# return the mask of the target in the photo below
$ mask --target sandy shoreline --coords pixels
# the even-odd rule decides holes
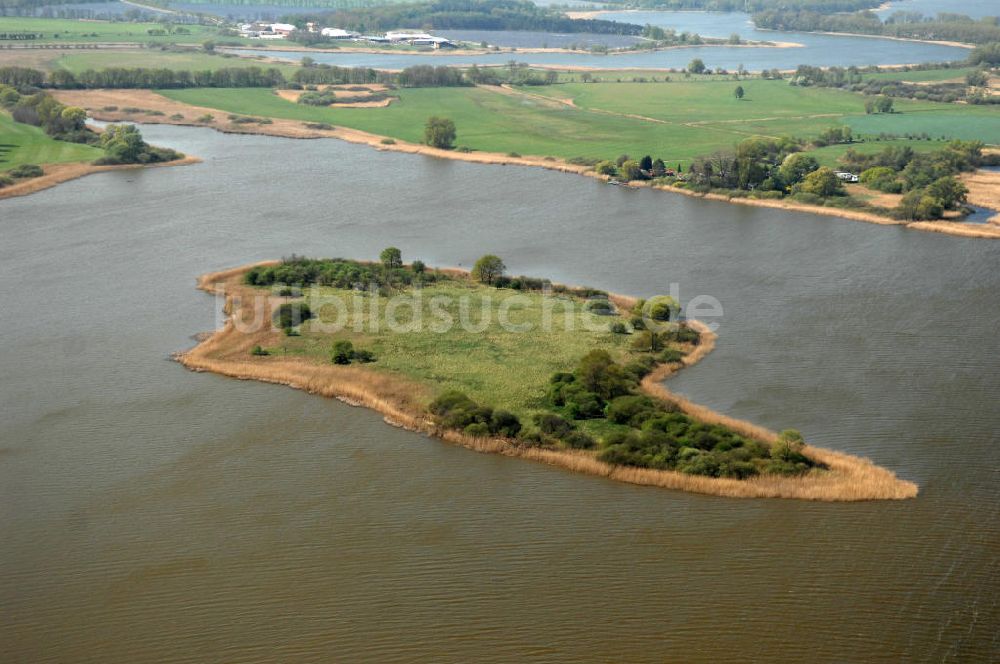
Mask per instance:
[[[807,447],[807,453],[830,467],[827,472],[795,478],[761,475],[748,481],[687,475],[679,472],[615,466],[601,462],[590,452],[529,447],[502,438],[477,438],[441,428],[429,420],[418,395],[426,397],[426,390],[403,379],[354,366],[315,363],[302,358],[254,358],[248,354],[254,344],[268,345],[269,335],[281,334],[268,330],[246,335],[238,331],[234,323],[236,316],[253,315],[252,298],[241,298],[239,305],[234,297],[249,288],[242,285],[241,276],[251,265],[200,276],[197,288],[210,293],[225,292],[227,322],[193,348],[174,357],[192,371],[207,371],[235,378],[280,384],[378,411],[388,423],[478,451],[538,461],[568,470],[624,482],[738,498],[786,498],[827,501],[896,500],[916,497],[919,488],[914,483],[897,478],[895,474],[864,459],[819,448]],[[678,369],[663,365],[643,382],[642,389],[653,397],[670,399],[699,419],[733,427],[742,434],[767,441],[776,440],[776,434],[755,425],[730,418],[671,394],[660,382]],[[693,322],[704,342],[685,358],[683,366],[691,366],[708,354],[714,345],[714,335],[703,324]],[[628,296],[615,296],[626,302]]]
[[[87,108],[95,119],[114,122],[124,121],[157,124],[209,127],[225,133],[257,134],[291,138],[333,138],[370,146],[380,150],[388,150],[475,163],[542,167],[551,170],[573,173],[607,181],[609,177],[600,175],[587,167],[552,158],[525,156],[513,157],[506,154],[476,151],[467,153],[433,148],[425,145],[396,140],[390,144],[382,143],[387,137],[338,126],[330,130],[310,129],[301,121],[274,119],[271,124],[224,124],[225,113],[216,109],[192,106],[166,98],[148,90],[70,90],[53,92],[62,103]],[[704,194],[670,186],[656,186],[650,188],[706,199],[757,207],[766,207],[841,218],[881,225],[897,225],[912,229],[944,233],[957,236],[996,239],[1000,238],[1000,224],[964,224],[953,222],[904,222],[861,211],[807,205],[783,200],[768,200],[730,197],[713,193]],[[104,106],[129,106],[162,111],[164,115],[152,116],[103,111]],[[207,113],[219,116],[217,122],[210,124],[194,122],[194,118]],[[173,120],[171,115],[183,114],[185,119]],[[649,187],[649,182],[632,185]]]
[[[0,200],[10,198],[27,195],[50,188],[62,183],[97,173],[121,170],[131,170],[162,167],[182,166],[201,162],[200,158],[188,156],[181,159],[169,162],[150,164],[96,165],[86,162],[82,162],[55,164],[43,164],[44,175],[37,177],[19,181],[13,185],[0,189]]]

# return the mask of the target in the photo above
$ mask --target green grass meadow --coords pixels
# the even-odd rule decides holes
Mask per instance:
[[[673,161],[686,160],[732,144],[731,132],[708,132],[699,128],[651,123],[627,117],[592,113],[540,100],[510,96],[478,88],[421,88],[399,90],[400,100],[384,108],[316,108],[283,100],[268,89],[203,89],[165,90],[159,92],[170,98],[231,113],[298,120],[305,122],[324,122],[414,142],[422,141],[424,124],[429,116],[442,115],[453,119],[457,127],[457,145],[484,151],[558,157],[612,158],[623,152],[667,154]]]
[[[897,100],[898,114],[865,116],[863,96],[849,92],[819,88],[795,88],[784,82],[758,79],[741,82],[747,94],[742,101],[734,97],[734,81],[680,81],[665,83],[634,83],[564,84],[523,88],[523,95],[502,94],[486,88],[424,88],[399,90],[400,99],[386,108],[326,108],[295,104],[265,89],[193,89],[160,91],[172,99],[237,114],[327,123],[420,143],[426,119],[434,114],[449,117],[457,124],[457,145],[484,151],[564,158],[612,159],[620,154],[660,156],[669,163],[682,162],[720,150],[727,150],[740,140],[754,135],[814,137],[828,127],[848,124],[859,134],[928,132],[935,138],[977,138],[990,143],[1000,143],[1000,113],[993,109],[904,100]],[[572,99],[576,107],[558,103],[557,99]]]
[[[917,152],[929,152],[941,149],[948,143],[940,140],[924,141],[917,141],[902,139],[895,140],[870,140],[849,144],[833,145],[812,150],[808,153],[814,156],[821,165],[833,168],[839,166],[839,159],[850,149],[863,154],[867,154],[879,152],[890,146],[900,147],[907,146]]]
[[[954,138],[966,140],[979,140],[989,144],[1000,144],[1000,108],[985,106],[941,105],[943,109],[927,110],[899,113],[855,116],[846,119],[846,123],[857,133],[874,134],[885,133],[899,135],[928,133],[932,138]]]
[[[103,153],[100,149],[85,145],[54,140],[46,135],[40,128],[15,122],[8,114],[0,112],[0,173],[22,164],[44,164],[89,161],[99,158]]]
[[[863,75],[865,79],[878,80],[911,82],[915,83],[922,82],[935,82],[948,81],[954,79],[964,79],[966,75],[975,70],[975,67],[961,67],[959,68],[918,70],[907,71],[893,70]]]
[[[68,43],[138,42],[145,43],[200,43],[207,40],[219,38],[217,28],[198,25],[180,25],[190,34],[150,35],[149,30],[164,30],[165,26],[159,23],[142,23],[103,21],[87,21],[68,19],[34,18],[22,17],[0,17],[0,33],[13,32],[40,33],[41,38],[27,42],[17,42],[21,44]],[[227,37],[227,41],[235,39]]]
[[[324,286],[319,292],[326,302],[340,301],[341,305],[327,304],[318,311],[319,318],[303,323],[300,337],[284,337],[281,346],[268,349],[273,355],[296,354],[329,363],[333,342],[349,339],[357,349],[371,350],[378,360],[365,368],[396,374],[431,386],[435,393],[456,389],[483,403],[510,410],[528,421],[530,413],[543,408],[545,391],[552,373],[573,370],[580,359],[592,349],[604,349],[620,359],[628,352],[629,336],[609,333],[610,322],[623,320],[617,315],[600,316],[584,311],[582,299],[493,288],[451,280],[423,287],[419,300],[412,300],[413,290],[404,291],[404,304],[389,304],[391,298],[377,297],[378,331],[371,330],[372,295]],[[388,326],[387,306],[395,310],[392,319],[404,325],[414,322],[414,309],[421,310],[419,331],[391,331]],[[520,332],[507,329],[502,320],[514,325],[531,325],[530,331]],[[441,311],[455,322],[449,327],[442,324]],[[551,326],[543,325],[549,305]],[[321,329],[336,323],[342,330]],[[469,329],[459,323],[464,319],[473,323]],[[572,314],[568,321],[565,315],[567,303]],[[473,331],[485,320],[482,331]],[[356,331],[359,320],[362,331]]]

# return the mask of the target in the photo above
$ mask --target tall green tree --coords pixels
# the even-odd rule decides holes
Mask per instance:
[[[134,125],[118,124],[120,125],[109,125],[101,136],[101,145],[114,162],[123,164],[130,163],[136,163],[147,147],[138,128]]]
[[[784,182],[789,185],[793,185],[801,181],[810,173],[818,169],[819,165],[816,159],[809,155],[802,153],[794,153],[787,156],[779,169],[779,174]]]
[[[843,195],[845,193],[842,182],[837,176],[832,169],[826,167],[822,167],[805,176],[804,180],[796,187],[800,191],[824,197]]]
[[[504,274],[506,267],[501,258],[495,255],[488,254],[479,258],[474,265],[472,272],[472,277],[484,284],[491,284]]]
[[[456,135],[456,129],[455,124],[451,119],[433,116],[427,120],[424,133],[424,140],[427,145],[441,149],[452,149]]]
[[[393,269],[402,267],[402,255],[400,249],[393,247],[388,247],[381,252],[380,256],[380,260],[384,267],[388,269]]]

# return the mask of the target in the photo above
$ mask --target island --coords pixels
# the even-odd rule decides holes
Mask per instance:
[[[716,337],[705,324],[685,317],[678,302],[667,295],[643,300],[589,288],[568,286],[533,277],[508,275],[501,257],[481,256],[471,271],[432,268],[417,260],[405,264],[398,248],[383,250],[379,262],[293,257],[202,275],[198,288],[225,297],[226,324],[175,358],[191,370],[282,384],[378,411],[388,423],[482,452],[518,457],[619,481],[731,497],[851,501],[914,498],[919,487],[864,459],[808,445],[795,429],[778,433],[717,413],[670,392],[661,382],[672,374],[699,361],[711,351]]]

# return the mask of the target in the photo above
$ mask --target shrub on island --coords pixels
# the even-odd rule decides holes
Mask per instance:
[[[274,319],[277,326],[283,329],[293,328],[314,317],[308,303],[304,302],[289,302],[280,304],[274,314]]]
[[[342,365],[348,365],[355,361],[363,363],[370,363],[376,360],[374,354],[370,351],[362,349],[355,349],[352,342],[348,340],[340,340],[334,343],[331,357],[331,361],[335,364]]]
[[[479,437],[491,435],[506,437],[516,437],[522,429],[522,425],[518,417],[509,411],[497,409],[479,404],[463,393],[456,391],[447,391],[430,404],[429,411],[444,428],[459,430],[468,435]]]
[[[7,175],[14,178],[23,179],[33,178],[42,176],[44,173],[43,169],[39,166],[34,164],[22,164],[8,171]]]

